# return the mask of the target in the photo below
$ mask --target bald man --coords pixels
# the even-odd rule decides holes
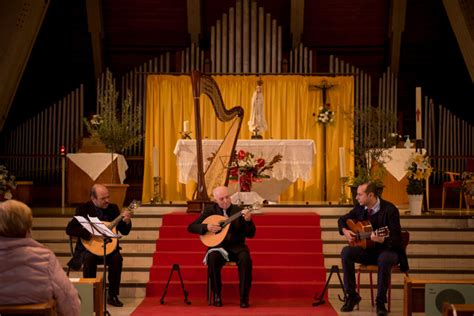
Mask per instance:
[[[120,215],[119,207],[115,204],[109,203],[109,191],[105,186],[98,184],[94,184],[91,189],[90,196],[91,200],[82,205],[76,209],[75,215],[85,217],[97,217],[102,221],[111,222]],[[107,300],[107,304],[122,308],[123,304],[118,298],[121,280],[122,266],[123,259],[120,253],[120,248],[118,244],[116,248],[113,252],[106,256],[106,261],[108,268],[108,275],[109,287]],[[83,278],[96,278],[97,264],[103,262],[103,256],[97,256],[87,250],[82,243],[78,238],[73,257],[68,264],[71,268],[78,271],[83,264]],[[68,235],[90,240],[92,236],[74,217],[69,223],[66,229]],[[116,227],[118,232],[124,235],[128,235],[132,227],[131,218],[131,214],[128,210],[122,213],[123,218]]]
[[[229,260],[237,263],[238,267],[240,286],[240,308],[249,308],[249,295],[252,279],[252,262],[249,249],[245,242],[245,238],[253,238],[256,232],[256,228],[252,220],[252,216],[250,212],[232,204],[227,187],[222,186],[214,189],[213,192],[214,204],[208,206],[195,221],[188,226],[188,231],[192,233],[203,235],[207,232],[217,232],[222,228],[216,224],[201,224],[205,219],[212,215],[231,216],[236,213],[242,211],[242,216],[235,220],[231,223],[226,237],[223,242],[213,248],[223,248],[228,254]],[[215,251],[208,254],[207,260],[208,270],[214,295],[214,306],[222,307],[221,292],[222,285],[221,280],[221,270],[226,261],[220,252]]]

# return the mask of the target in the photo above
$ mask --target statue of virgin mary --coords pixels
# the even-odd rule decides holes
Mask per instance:
[[[260,78],[257,82],[256,90],[253,94],[251,102],[251,114],[250,119],[248,122],[249,129],[252,134],[252,139],[262,139],[261,133],[267,129],[267,123],[264,116],[264,108],[263,110],[264,103],[264,99],[262,90],[263,82]]]

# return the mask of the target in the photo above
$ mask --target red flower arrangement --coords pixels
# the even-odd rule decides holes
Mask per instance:
[[[255,154],[241,150],[240,150],[234,154],[234,159],[230,167],[229,180],[239,180],[240,190],[244,192],[248,192],[251,191],[252,182],[261,181],[261,179],[270,178],[270,176],[267,172],[272,170],[274,165],[282,160],[282,155],[280,154],[275,155],[272,160],[268,163],[262,158],[255,158]]]

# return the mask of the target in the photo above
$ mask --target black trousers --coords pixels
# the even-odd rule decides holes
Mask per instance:
[[[108,269],[108,278],[109,286],[108,295],[119,295],[123,262],[123,258],[118,250],[117,250],[106,256],[106,262]],[[95,278],[97,271],[97,265],[103,263],[103,258],[86,251],[83,255],[83,278]]]
[[[387,295],[388,285],[391,278],[391,274],[392,266],[398,264],[399,260],[398,255],[395,251],[387,249],[381,251],[367,250],[360,247],[355,247],[347,246],[342,250],[341,255],[342,264],[344,275],[344,285],[346,292],[349,296],[353,296],[357,295],[356,291],[355,268],[355,262],[369,265],[378,265],[377,288],[377,295],[376,302],[379,304],[383,304],[387,302]]]
[[[239,286],[240,298],[248,301],[252,280],[252,262],[250,254],[247,250],[243,250],[237,253],[234,253],[226,249],[229,255],[229,260],[237,263],[239,278]],[[209,254],[207,259],[208,269],[208,273],[210,277],[211,285],[213,292],[220,295],[222,287],[221,272],[222,267],[225,265],[226,261],[219,252],[216,251]]]

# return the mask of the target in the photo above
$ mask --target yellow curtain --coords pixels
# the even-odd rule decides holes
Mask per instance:
[[[346,153],[345,162],[348,174],[353,173],[353,132],[351,120],[353,113],[354,84],[352,76],[329,77],[289,75],[281,76],[261,76],[263,81],[264,109],[269,129],[262,134],[265,139],[314,139],[316,146],[316,152],[311,180],[304,182],[299,180],[288,188],[281,196],[280,201],[323,201],[323,180],[322,173],[326,165],[327,201],[338,201],[341,193],[339,166],[339,147],[344,147]],[[161,178],[160,193],[164,199],[172,201],[183,201],[191,199],[196,183],[182,184],[178,182],[177,160],[173,152],[185,120],[190,121],[190,129],[194,132],[194,113],[190,76],[150,75],[147,81],[147,95],[143,193],[142,198],[145,204],[153,196],[153,168],[152,153],[153,147],[158,147],[159,173]],[[255,89],[258,76],[214,76],[227,108],[242,105],[245,113],[239,139],[250,139],[250,134],[247,123],[250,117],[252,95]],[[216,139],[223,139],[229,124],[218,121],[209,99],[205,96],[201,96],[201,121],[203,138]],[[323,126],[316,119],[322,104],[322,93],[320,89],[310,90],[309,85],[321,85],[323,80],[334,86],[327,91],[327,98],[335,115],[335,122]],[[326,157],[323,157],[323,128],[326,128]]]

